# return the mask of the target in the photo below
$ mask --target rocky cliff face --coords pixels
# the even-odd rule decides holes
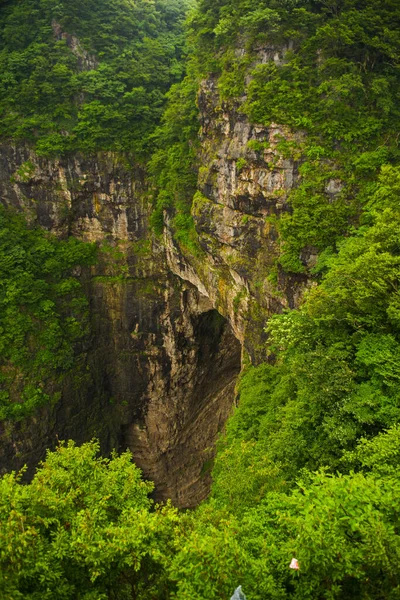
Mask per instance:
[[[78,274],[86,288],[90,299],[93,336],[84,353],[88,376],[78,383],[66,380],[57,406],[43,408],[33,419],[18,424],[4,423],[1,430],[0,461],[2,471],[20,467],[26,462],[33,466],[58,439],[74,438],[78,443],[98,435],[104,452],[129,447],[138,465],[143,468],[145,476],[155,481],[158,499],[170,497],[178,506],[194,506],[208,493],[210,461],[215,440],[232,408],[235,382],[240,369],[240,346],[226,320],[219,315],[210,301],[193,286],[175,277],[167,266],[163,248],[149,235],[148,224],[149,211],[143,175],[139,169],[133,169],[119,157],[111,154],[101,154],[90,159],[81,157],[54,161],[38,158],[26,147],[3,146],[0,150],[0,196],[3,203],[24,213],[28,219],[61,236],[72,234],[81,239],[98,242],[101,248],[99,263],[92,272]]]
[[[268,129],[251,125],[240,110],[240,102],[220,103],[216,80],[208,79],[200,89],[201,139],[199,190],[194,199],[193,213],[202,251],[198,256],[186,255],[174,240],[167,213],[164,244],[154,239],[148,228],[149,209],[144,173],[121,156],[103,153],[90,158],[79,156],[61,160],[49,160],[37,157],[26,147],[0,147],[0,199],[6,205],[23,212],[29,220],[60,236],[70,235],[100,244],[100,262],[92,271],[79,273],[90,299],[93,338],[83,352],[88,377],[78,385],[71,380],[65,382],[59,403],[20,425],[4,424],[0,439],[0,469],[19,468],[26,460],[32,467],[58,439],[74,438],[78,443],[98,435],[104,452],[129,447],[145,476],[155,481],[157,498],[171,498],[177,506],[195,506],[208,492],[214,443],[234,405],[236,380],[241,368],[241,351],[255,363],[265,358],[265,325],[270,315],[297,304],[307,282],[300,277],[290,279],[280,272],[276,281],[271,280],[272,266],[279,250],[273,217],[288,209],[286,197],[298,178],[296,162],[282,158],[278,150],[279,140],[292,134],[275,124]]]
[[[279,252],[278,238],[273,219],[288,210],[287,197],[298,178],[298,166],[295,161],[284,158],[278,150],[279,140],[290,140],[294,134],[275,124],[268,128],[250,124],[247,117],[239,110],[244,99],[233,102],[221,102],[215,79],[207,79],[201,86],[199,97],[201,124],[201,146],[198,191],[195,197],[192,210],[203,253],[201,257],[186,256],[174,241],[171,231],[167,228],[165,236],[169,265],[173,273],[195,285],[220,313],[228,319],[237,338],[255,363],[265,358],[265,325],[271,315],[298,304],[307,282],[303,276],[288,277],[281,271],[275,280],[271,277],[274,264]]]

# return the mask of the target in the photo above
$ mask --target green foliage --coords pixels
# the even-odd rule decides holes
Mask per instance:
[[[236,172],[239,174],[247,165],[247,160],[243,157],[241,157],[236,160]]]
[[[48,452],[45,462],[40,465],[31,483],[27,485],[21,484],[20,475],[13,473],[0,479],[0,589],[3,600],[36,599],[97,599],[164,598],[165,562],[168,557],[176,514],[169,506],[162,508],[154,507],[148,496],[154,485],[141,480],[141,472],[132,464],[129,452],[108,459],[98,458],[99,443],[91,442],[79,447],[70,442],[58,447],[55,452]]]
[[[398,504],[395,499],[398,493],[398,478],[383,478],[359,474],[333,477],[325,474],[317,474],[312,477],[309,486],[296,491],[291,499],[291,505],[284,518],[293,533],[292,544],[301,569],[293,597],[299,599],[317,597],[349,599],[354,598],[397,598],[400,588],[400,572],[398,566],[400,546],[396,528],[399,517]]]
[[[78,279],[71,274],[76,266],[86,266],[92,264],[95,258],[94,245],[81,243],[71,237],[65,241],[60,241],[38,229],[28,228],[23,218],[1,208],[0,215],[0,418],[20,419],[33,411],[37,406],[50,399],[48,389],[51,383],[61,379],[65,374],[79,368],[78,344],[83,343],[89,331],[88,304]]]
[[[179,552],[172,562],[171,575],[177,582],[177,598],[202,600],[226,598],[240,581],[248,598],[259,600],[267,598],[304,600],[314,598],[349,600],[397,598],[400,587],[400,570],[399,565],[400,539],[398,534],[399,506],[397,499],[399,491],[399,457],[398,432],[397,428],[381,435],[369,442],[363,440],[353,455],[367,467],[367,473],[360,472],[334,476],[325,472],[305,473],[294,490],[286,493],[268,492],[252,506],[227,504],[222,508],[217,499],[200,508],[193,517],[185,517],[178,536]],[[288,568],[292,557],[296,557],[300,567],[299,573]],[[240,478],[244,489],[253,470],[247,469]],[[389,455],[392,466],[390,470],[381,470]]]
[[[8,1],[1,15],[0,86],[1,135],[35,142],[38,153],[51,154],[78,149],[90,152],[100,149],[129,150],[142,157],[153,153],[149,165],[154,191],[153,228],[161,234],[165,214],[178,244],[193,253],[199,252],[190,208],[197,184],[198,126],[196,99],[199,78],[210,73],[217,77],[221,102],[247,94],[243,109],[253,123],[285,125],[293,134],[279,141],[277,151],[298,163],[299,180],[290,197],[291,210],[275,222],[281,241],[280,267],[289,272],[305,272],[316,277],[300,309],[272,317],[268,328],[271,363],[248,369],[240,384],[240,401],[218,445],[211,499],[195,511],[178,515],[169,507],[155,508],[147,497],[153,486],[143,483],[128,454],[106,460],[96,458],[97,444],[60,446],[39,469],[31,484],[23,485],[15,474],[5,476],[0,483],[0,589],[5,599],[35,598],[223,600],[241,583],[249,600],[366,600],[396,599],[400,594],[399,487],[400,429],[400,289],[400,170],[398,166],[400,13],[396,0],[264,0],[261,4],[250,0],[201,0],[189,17],[186,74],[182,81],[180,26],[183,6],[120,0],[58,4],[51,0]],[[2,282],[0,298],[1,404],[4,416],[20,417],[47,398],[46,384],[77,366],[76,345],[82,342],[87,324],[86,303],[71,270],[75,264],[90,264],[93,248],[73,241],[58,242],[2,212],[0,247]],[[125,260],[119,249],[103,247],[104,262],[118,283],[126,276]],[[14,176],[29,181],[31,168],[26,162]],[[257,57],[261,47],[272,50],[261,65]],[[266,144],[252,141],[248,148],[261,153]],[[300,572],[288,568],[293,556],[299,561]],[[247,165],[244,158],[237,159],[237,173]],[[77,35],[77,39],[54,35],[56,31]],[[161,120],[165,93],[169,89],[166,108]]]
[[[311,289],[301,309],[272,318],[269,328],[271,357],[276,363],[250,369],[242,379],[239,404],[219,444],[213,472],[214,482],[211,501],[197,512],[189,528],[186,523],[181,550],[173,561],[172,576],[177,582],[177,598],[225,598],[241,582],[248,598],[394,598],[399,595],[397,474],[397,427],[400,417],[398,301],[400,230],[398,200],[400,191],[397,147],[399,76],[399,7],[393,2],[274,2],[255,3],[202,0],[188,20],[195,58],[193,68],[198,77],[217,73],[221,101],[248,93],[243,109],[253,123],[286,125],[295,135],[277,144],[282,155],[299,163],[299,182],[288,198],[292,208],[277,222],[281,243],[280,266],[288,272],[309,272],[321,282]],[[269,61],[254,67],[261,46],[273,49]],[[300,575],[288,569],[292,555],[300,561]],[[252,143],[251,149],[261,153],[263,146]],[[246,166],[239,158],[237,171]],[[308,256],[318,255],[317,265]],[[245,79],[251,79],[245,91]]]
[[[399,517],[399,430],[395,427],[370,441],[362,440],[349,460],[360,464],[367,471],[334,476],[325,472],[305,473],[292,492],[269,492],[253,507],[220,506],[214,499],[193,512],[177,514],[170,506],[156,507],[148,497],[153,484],[143,482],[128,453],[106,459],[97,458],[99,446],[95,441],[77,448],[71,441],[48,453],[30,484],[22,484],[18,474],[5,475],[0,481],[0,589],[4,600],[16,600],[20,598],[145,599],[207,600],[226,599],[240,581],[247,596],[253,600],[302,600],[317,598],[344,600],[397,598],[400,582],[398,521]],[[293,556],[299,561],[300,571],[295,573],[288,567]],[[388,461],[389,469],[381,470]]]
[[[134,152],[139,158],[149,154],[149,138],[161,116],[164,104],[164,96],[171,84],[182,77],[181,57],[182,41],[181,23],[186,7],[180,0],[172,2],[133,2],[129,0],[87,0],[60,3],[54,0],[23,0],[8,2],[2,9],[0,16],[0,111],[1,118],[0,137],[34,142],[38,154],[55,155],[74,150],[89,152],[100,150],[118,150]]]
[[[385,166],[365,206],[363,225],[340,243],[338,254],[327,253],[323,258],[323,279],[311,289],[300,309],[272,317],[269,326],[269,348],[276,362],[248,369],[241,381],[239,405],[229,422],[220,442],[213,472],[214,481],[211,500],[206,508],[199,511],[192,526],[202,545],[186,546],[186,556],[178,556],[179,572],[175,575],[182,598],[191,597],[186,592],[190,570],[204,570],[207,563],[233,588],[240,582],[249,598],[339,599],[398,598],[400,585],[398,521],[400,387],[398,293],[400,245],[399,198],[400,168]],[[217,578],[203,597],[200,586],[193,588],[193,598],[223,598],[226,593]],[[217,519],[218,535],[226,536],[227,559],[216,544],[214,554],[212,519]],[[300,573],[290,571],[289,564],[294,555],[300,563]],[[227,570],[226,563],[236,565]]]
[[[292,213],[285,216],[279,226],[283,242],[281,264],[288,271],[305,271],[307,266],[301,252],[311,247],[320,250],[334,246],[357,220],[371,184],[383,164],[398,159],[397,136],[400,115],[396,101],[400,87],[397,66],[399,58],[400,42],[397,26],[400,14],[391,1],[377,3],[371,1],[360,5],[356,0],[338,4],[336,10],[323,10],[319,5],[306,5],[296,26],[295,42],[292,51],[287,52],[283,65],[271,61],[256,68],[249,86],[249,98],[245,109],[253,121],[268,124],[272,121],[288,125],[294,130],[301,129],[308,134],[302,146],[301,182],[291,195]],[[328,192],[331,181],[339,183],[337,192],[333,196]],[[302,39],[300,30],[307,27],[307,35]],[[379,40],[386,36],[388,43],[382,44]]]
[[[178,551],[171,565],[170,575],[177,583],[176,600],[201,600],[207,598],[229,598],[233,590],[232,582],[237,577],[241,577],[245,574],[247,565],[246,557],[235,535],[237,528],[237,520],[228,514],[223,514],[210,506],[196,511],[196,523],[192,515],[183,516],[177,532],[176,546]]]
[[[375,192],[371,197],[366,218],[369,223],[341,243],[338,254],[325,257],[326,274],[319,285],[312,288],[301,309],[272,317],[269,325],[270,349],[276,360],[274,365],[263,365],[248,372],[242,380],[240,406],[230,421],[216,460],[214,472],[217,482],[215,494],[222,502],[232,506],[255,505],[266,491],[294,483],[302,468],[314,470],[322,466],[344,470],[343,454],[352,449],[361,437],[371,437],[400,421],[400,331],[398,283],[399,279],[400,217],[398,198],[400,175],[399,168],[388,167],[383,170]],[[245,488],[242,484],[244,472],[248,473]]]
[[[168,209],[172,217],[172,228],[178,243],[193,254],[197,254],[199,250],[193,219],[190,213],[193,197],[196,191],[197,177],[197,169],[195,163],[198,146],[197,134],[199,127],[196,99],[197,89],[197,80],[190,72],[181,83],[173,86],[167,95],[168,101],[161,125],[154,134],[155,149],[148,166],[157,190],[152,217],[152,227],[158,235],[162,234],[164,223],[164,211]]]

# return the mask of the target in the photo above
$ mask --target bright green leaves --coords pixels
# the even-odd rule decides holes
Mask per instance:
[[[381,463],[387,460],[398,460],[398,431],[394,429],[378,437],[372,442],[362,442],[356,456],[369,463],[369,472],[334,476],[322,471],[314,474],[306,473],[293,491],[286,494],[269,492],[253,508],[228,504],[224,510],[212,501],[198,511],[195,519],[186,516],[183,521],[179,553],[172,563],[171,576],[178,581],[177,599],[195,598],[201,600],[227,598],[239,581],[248,597],[260,600],[265,598],[306,600],[320,598],[343,600],[397,598],[400,581],[399,555],[400,541],[398,530],[400,512],[398,500],[399,486],[397,472],[387,471],[382,479]],[[288,566],[294,556],[300,564],[299,572],[292,571]],[[252,472],[248,470],[241,480],[244,488]]]
[[[400,581],[399,559],[400,555],[400,540],[396,530],[399,517],[399,507],[396,497],[399,492],[397,479],[383,479],[361,474],[334,477],[323,474],[317,474],[304,484],[300,483],[300,490],[293,495],[290,508],[284,517],[293,533],[293,549],[300,565],[300,572],[293,597],[299,599],[322,597],[331,599],[380,598],[397,598]]]
[[[92,265],[95,259],[95,248],[71,238],[66,241],[60,241],[38,229],[29,229],[21,217],[11,214],[3,209],[0,213],[0,381],[1,388],[0,418],[21,418],[30,413],[39,405],[49,400],[48,385],[61,378],[73,368],[78,368],[76,346],[79,341],[83,341],[89,332],[88,305],[80,283],[72,274],[74,267]]]
[[[362,469],[367,472],[371,471],[377,475],[382,476],[389,475],[398,476],[400,465],[399,456],[400,458],[400,429],[398,424],[379,434],[370,440],[362,438],[354,452],[345,453],[344,461],[352,468]]]
[[[229,422],[215,461],[213,496],[220,506],[231,506],[235,512],[255,505],[271,491],[285,490],[292,486],[304,468],[314,470],[322,466],[346,471],[348,454],[362,437],[373,440],[381,431],[398,423],[400,419],[400,333],[399,329],[400,229],[398,200],[399,188],[399,168],[385,166],[369,198],[364,217],[365,224],[346,239],[341,240],[337,254],[326,254],[322,265],[325,273],[319,284],[312,286],[300,308],[272,318],[268,326],[270,354],[275,358],[275,365],[262,365],[247,372],[242,379],[239,406]]]
[[[265,598],[289,598],[304,600],[316,597],[343,600],[397,598],[400,583],[398,522],[400,517],[398,471],[398,458],[399,454],[398,429],[394,428],[376,437],[372,441],[362,440],[354,453],[346,456],[346,461],[367,471],[334,476],[322,471],[313,474],[304,472],[293,491],[281,493],[264,490],[263,498],[250,507],[245,503],[226,502],[225,508],[220,508],[218,492],[222,473],[218,473],[214,485],[217,503],[213,501],[197,512],[194,528],[182,552],[174,562],[173,576],[183,578],[178,584],[178,598],[189,598],[188,588],[195,598],[224,598],[222,580],[217,588],[207,579],[203,590],[199,582],[196,590],[196,573],[207,570],[211,564],[210,574],[219,565],[218,575],[223,574],[233,587],[240,582],[247,596],[261,600]],[[253,470],[248,468],[242,470],[238,467],[236,476],[241,482],[244,490],[252,484]],[[291,571],[288,566],[294,556],[300,564],[300,572]],[[218,539],[226,537],[223,552],[219,546]],[[236,564],[236,574],[229,569],[228,564]],[[180,566],[179,572],[175,572],[175,564]]]
[[[143,482],[128,453],[106,459],[98,458],[99,444],[91,442],[79,448],[70,442],[49,453],[30,484],[23,485],[14,473],[0,479],[0,588],[3,598],[59,599],[82,598],[127,599],[225,600],[240,582],[248,597],[258,600],[304,600],[317,597],[341,600],[396,598],[400,583],[399,490],[398,476],[399,432],[394,428],[370,441],[362,440],[354,452],[345,456],[347,463],[361,465],[365,472],[333,476],[323,471],[303,474],[295,489],[286,493],[266,491],[254,506],[229,504],[225,507],[212,500],[194,512],[178,514],[169,506],[155,508],[148,497],[153,484]],[[295,573],[288,567],[293,556],[297,558],[301,570]],[[252,474],[248,470],[242,480],[244,488]]]
[[[345,323],[355,329],[379,330],[385,332],[398,331],[398,310],[399,302],[398,284],[400,273],[400,217],[398,209],[392,203],[396,201],[398,185],[399,168],[385,168],[382,173],[374,194],[369,201],[370,210],[365,219],[370,222],[370,227],[362,228],[359,233],[341,243],[338,255],[327,261],[329,269],[321,285],[311,293],[307,307],[309,313],[319,319],[334,320]]]
[[[181,519],[181,524],[177,531],[176,545],[178,550],[177,555],[172,562],[170,573],[171,578],[177,581],[177,589],[176,596],[177,600],[196,600],[226,598],[231,594],[235,586],[235,582],[242,579],[248,567],[248,560],[235,535],[237,531],[237,520],[233,517],[210,506],[198,511],[195,519],[189,515]]]
[[[255,600],[307,600],[318,597],[341,600],[397,598],[400,581],[399,495],[398,462],[400,445],[398,428],[394,428],[370,441],[362,440],[354,452],[345,456],[349,464],[361,465],[365,472],[334,476],[322,471],[312,474],[305,472],[294,490],[287,493],[266,492],[253,507],[229,505],[224,507],[212,500],[193,512],[179,514],[169,506],[155,507],[148,496],[154,486],[141,480],[141,472],[132,464],[129,452],[108,459],[98,458],[99,444],[92,442],[77,448],[71,441],[48,453],[30,484],[21,484],[18,474],[4,475],[0,482],[0,592],[4,599],[127,599],[225,600],[240,583],[247,596]],[[288,567],[293,557],[299,561],[300,571],[295,573]]]
[[[294,130],[303,129],[307,134],[302,150],[303,156],[298,186],[289,196],[292,212],[284,216],[280,225],[282,248],[280,263],[286,271],[305,272],[313,268],[307,261],[307,254],[319,252],[327,248],[335,249],[340,238],[348,233],[350,224],[357,224],[363,204],[369,193],[371,180],[385,161],[398,160],[396,134],[400,117],[396,101],[400,88],[397,65],[400,57],[396,25],[400,16],[395,10],[391,15],[389,8],[390,2],[358,7],[356,2],[349,2],[338,10],[322,13],[312,26],[310,21],[307,38],[287,52],[283,64],[267,63],[255,68],[248,90],[248,99],[244,108],[253,122],[267,124],[274,122],[287,124]],[[311,160],[310,148],[320,146],[324,151],[317,159]],[[330,191],[331,181],[341,183],[333,195]],[[378,40],[387,37],[394,44],[381,44]]]
[[[281,600],[288,597],[281,581],[285,578],[280,575],[276,576],[275,565],[280,565],[283,576],[291,557],[285,547],[279,545],[284,535],[284,528],[276,529],[276,513],[278,506],[282,508],[282,500],[277,495],[278,501],[274,503],[272,497],[270,506],[262,505],[253,510],[242,509],[241,514],[234,515],[227,509],[222,509],[212,501],[199,508],[195,514],[183,517],[177,531],[177,554],[172,561],[170,572],[171,579],[177,582],[176,600],[224,600],[230,597],[237,586],[241,584],[247,597],[256,600],[272,599]]]
[[[284,65],[275,67],[274,73],[264,80],[264,88],[261,80],[257,78],[250,88],[250,108],[253,100],[261,110],[259,94],[269,98],[265,105],[269,115],[258,114],[258,120],[272,119],[295,127],[302,125],[297,122],[299,117],[308,117],[308,123],[303,125],[311,133],[331,141],[342,141],[358,145],[374,139],[384,129],[394,130],[393,126],[399,115],[394,101],[399,88],[396,66],[399,55],[399,45],[394,41],[391,49],[377,43],[377,39],[396,31],[396,15],[388,16],[384,2],[373,8],[369,7],[353,9],[350,3],[334,16],[320,16],[308,33],[307,40],[295,51],[288,55]]]
[[[129,452],[106,460],[98,457],[99,445],[94,442],[78,447],[71,442],[67,445],[60,445],[55,452],[49,454],[29,485],[22,485],[14,474],[6,476],[0,481],[0,588],[2,598],[30,598],[59,599],[76,597],[83,598],[110,598],[115,591],[119,598],[149,598],[160,592],[159,598],[163,597],[161,591],[165,577],[164,570],[166,558],[169,554],[176,517],[175,511],[169,507],[153,509],[148,496],[154,485],[142,481],[140,471],[132,464]]]

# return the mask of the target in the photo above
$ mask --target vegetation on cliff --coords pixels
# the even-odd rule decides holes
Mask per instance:
[[[95,260],[95,245],[79,242],[73,238],[62,241],[40,229],[28,227],[23,217],[1,207],[0,212],[0,419],[22,419],[46,402],[57,399],[61,381],[68,373],[77,378],[84,367],[80,352],[86,343],[89,330],[88,302],[79,279],[74,274],[74,269],[90,266]]]
[[[147,497],[153,485],[141,481],[139,471],[131,462],[129,453],[105,459],[97,458],[98,446],[95,442],[78,448],[71,442],[49,454],[30,484],[22,484],[18,474],[5,475],[0,481],[0,589],[4,600],[16,600],[20,598],[83,599],[189,600],[228,599],[238,582],[242,584],[248,598],[257,600],[326,598],[343,600],[397,598],[400,582],[398,520],[400,437],[398,426],[367,441],[363,439],[346,459],[356,472],[333,475],[323,471],[298,474],[296,489],[287,492],[271,483],[280,465],[267,465],[255,454],[252,440],[241,442],[242,449],[235,465],[241,464],[240,478],[223,488],[224,474],[218,473],[213,498],[194,512],[179,514],[169,506],[155,506]],[[289,567],[292,557],[297,558],[301,570],[292,572]],[[254,485],[256,477],[264,481],[264,489]]]
[[[296,141],[281,140],[279,148],[284,157],[292,158],[299,164],[300,181],[289,197],[292,210],[278,222],[281,244],[280,265],[288,272],[305,272],[309,270],[306,259],[310,252],[336,251],[338,243],[360,220],[364,205],[373,191],[381,166],[399,162],[398,133],[400,125],[399,97],[400,15],[398,3],[394,0],[377,1],[343,0],[294,0],[257,2],[224,0],[218,3],[201,0],[189,19],[189,36],[192,46],[192,71],[199,80],[211,74],[217,78],[221,104],[229,111],[229,103],[241,98],[241,111],[247,114],[251,122],[268,126],[272,123],[283,125],[300,134]],[[333,181],[336,190],[334,202],[329,191]]]
[[[184,598],[224,598],[239,581],[251,598],[396,598],[399,592],[399,572],[392,559],[397,560],[400,541],[396,530],[400,506],[390,492],[397,485],[396,448],[400,413],[398,301],[400,230],[399,213],[400,179],[398,143],[399,111],[400,10],[398,3],[348,0],[333,2],[267,2],[262,5],[245,2],[200,3],[190,22],[199,74],[217,73],[221,102],[228,103],[246,91],[247,97],[242,109],[255,124],[283,123],[300,134],[296,142],[280,141],[281,153],[298,161],[300,181],[288,198],[292,210],[276,221],[281,247],[278,268],[290,272],[306,272],[316,280],[299,310],[274,317],[269,324],[269,350],[275,362],[250,369],[242,379],[240,403],[220,443],[213,473],[214,483],[210,502],[198,511],[197,520],[186,539],[185,553],[177,558],[182,579],[178,585]],[[213,564],[206,594],[198,582],[187,583],[194,561],[199,571]],[[300,573],[288,570],[292,555],[299,560]],[[308,265],[306,258],[312,252],[320,256],[316,265]],[[264,63],[257,58],[261,48],[268,52]],[[330,193],[330,183],[335,182],[335,194]]]
[[[132,153],[135,161],[143,161],[154,149],[153,135],[164,108],[166,93],[183,75],[183,39],[182,22],[186,7],[185,1],[134,2],[130,0],[86,0],[66,2],[51,0],[11,0],[3,3],[0,10],[0,137],[3,143],[28,143],[40,155],[55,157],[77,151],[88,153],[109,150]],[[94,248],[71,239],[61,242],[25,224],[22,219],[2,209],[0,216],[0,261],[2,293],[0,300],[0,418],[22,419],[41,404],[59,397],[62,381],[66,374],[71,374],[70,385],[87,375],[84,359],[89,337],[88,302],[73,271],[74,267],[87,266],[94,261]],[[15,174],[19,182],[28,184],[33,166],[28,160]]]
[[[399,217],[400,169],[389,165],[384,167],[365,208],[362,226],[340,242],[337,253],[325,259],[325,276],[310,291],[300,309],[276,316],[269,322],[270,349],[274,354],[274,363],[250,368],[242,379],[239,405],[228,424],[225,436],[220,442],[213,473],[214,482],[211,497],[191,518],[191,527],[182,539],[183,548],[173,560],[173,573],[177,580],[178,598],[227,598],[237,583],[241,583],[249,598],[342,599],[397,598],[400,586],[398,522],[400,515],[397,487],[399,483],[398,428],[400,417],[398,299],[400,228]],[[289,566],[292,556],[298,560],[300,571],[290,571]],[[196,579],[191,573],[208,571],[208,577]]]
[[[174,233],[175,239],[192,254],[196,254],[198,250],[197,238],[191,213],[192,200],[196,191],[198,171],[196,161],[199,148],[198,132],[199,126],[196,99],[198,88],[198,82],[196,77],[189,67],[189,73],[180,83],[173,86],[167,95],[167,105],[160,125],[156,130],[153,137],[155,144],[154,151],[148,165],[149,171],[155,184],[156,194],[152,219],[152,225],[155,232],[160,236],[164,227],[164,211],[168,208],[174,217],[170,226]]]

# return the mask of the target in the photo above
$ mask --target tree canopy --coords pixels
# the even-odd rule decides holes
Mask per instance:
[[[21,484],[20,475],[13,473],[3,477],[0,483],[0,589],[3,600],[36,599],[93,599],[163,598],[163,583],[166,558],[171,541],[176,514],[171,507],[155,508],[148,496],[154,485],[141,480],[141,472],[132,464],[129,453],[107,459],[98,457],[99,445],[95,441],[78,447],[72,441],[67,445],[61,444],[54,453],[50,451],[29,485]]]
[[[100,150],[115,150],[133,152],[140,161],[148,154],[151,134],[159,120],[164,106],[164,97],[170,86],[181,78],[183,69],[181,59],[183,43],[182,22],[186,7],[183,1],[159,0],[155,2],[124,0],[87,0],[64,2],[53,0],[23,0],[7,2],[0,14],[0,137],[32,142],[39,154],[57,155],[70,151],[94,152]]]

